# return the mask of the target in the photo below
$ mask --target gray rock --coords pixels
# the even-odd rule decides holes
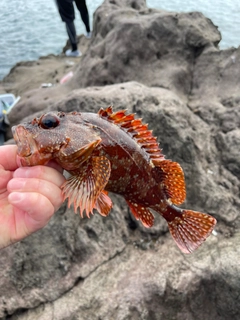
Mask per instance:
[[[208,306],[208,319],[224,319],[230,314],[233,319],[237,319],[239,300],[237,299],[239,279],[238,245],[239,239],[239,200],[236,192],[239,187],[239,179],[226,169],[219,174],[220,167],[224,166],[224,156],[216,162],[223,150],[219,150],[212,143],[216,133],[211,131],[211,127],[190,109],[171,91],[159,88],[150,88],[135,82],[76,90],[56,105],[53,109],[66,111],[77,110],[96,112],[100,107],[107,107],[114,99],[115,109],[128,108],[129,112],[135,111],[138,116],[143,116],[158,137],[166,157],[178,161],[183,167],[186,175],[187,191],[187,200],[185,207],[211,213],[218,219],[217,236],[212,236],[191,257],[181,254],[168,233],[165,221],[156,215],[156,222],[153,228],[147,229],[138,224],[129,214],[127,206],[122,198],[111,195],[115,206],[108,218],[103,218],[96,213],[91,219],[81,219],[64,205],[45,228],[21,242],[1,251],[4,257],[0,261],[3,271],[2,276],[0,314],[13,314],[12,319],[195,319],[202,319],[205,312],[202,308],[203,304]],[[223,297],[226,291],[227,301]]]
[[[1,251],[0,262],[0,318],[18,320],[105,319],[123,320],[132,319],[155,320],[162,319],[211,320],[240,319],[240,302],[239,298],[240,278],[239,250],[240,231],[240,198],[240,136],[239,49],[219,50],[217,45],[221,37],[215,26],[200,13],[171,13],[146,8],[144,1],[124,0],[108,0],[95,12],[93,37],[89,49],[79,63],[72,80],[64,85],[49,89],[26,92],[10,116],[11,123],[15,124],[49,110],[96,112],[112,103],[115,110],[127,109],[143,119],[154,132],[166,157],[180,163],[186,175],[187,197],[184,207],[209,213],[219,220],[214,233],[193,255],[183,255],[172,240],[164,220],[155,214],[155,225],[148,230],[133,219],[124,200],[119,196],[111,195],[114,206],[109,216],[104,218],[97,214],[89,219],[82,219],[64,204],[44,229],[16,244]]]
[[[183,98],[187,97],[191,89],[192,81],[192,72],[195,63],[195,59],[205,50],[217,50],[217,45],[221,39],[220,33],[210,20],[206,18],[199,12],[185,13],[178,14],[178,13],[149,9],[141,7],[138,11],[130,6],[119,5],[120,1],[106,1],[98,9],[95,13],[94,28],[97,32],[94,37],[90,48],[84,57],[74,80],[73,80],[78,87],[83,87],[95,85],[104,85],[134,80],[150,86],[156,86],[166,88],[172,90]]]
[[[115,1],[106,0],[97,10],[94,15],[93,35],[88,50],[84,41],[80,37],[80,44],[85,50],[77,68],[74,68],[74,77],[65,85],[53,87],[48,89],[36,89],[36,83],[39,83],[39,75],[44,74],[45,78],[43,82],[51,82],[56,83],[60,80],[59,75],[63,69],[67,72],[66,65],[59,66],[59,57],[55,59],[55,68],[49,72],[50,64],[54,65],[53,56],[29,64],[39,66],[27,72],[24,64],[20,64],[3,80],[7,87],[16,78],[18,74],[22,74],[22,80],[17,78],[20,85],[11,85],[17,94],[21,94],[22,99],[10,116],[11,123],[15,124],[28,115],[47,107],[52,108],[55,102],[74,89],[91,86],[100,86],[131,81],[137,81],[148,86],[156,86],[171,90],[179,95],[186,102],[192,90],[192,78],[197,58],[205,51],[219,53],[217,45],[221,39],[221,35],[211,21],[198,12],[186,13],[178,13],[149,9],[145,6],[145,1],[126,0],[122,1]],[[28,92],[20,92],[24,87]],[[35,84],[31,91],[31,83]]]
[[[234,245],[232,241],[222,241],[220,245],[216,239],[211,239],[211,247],[208,255],[202,247],[195,255],[185,257],[172,245],[168,237],[163,244],[157,240],[147,252],[133,244],[129,244],[112,259],[100,265],[96,270],[80,281],[70,290],[56,301],[47,303],[24,313],[18,317],[13,316],[12,319],[21,319],[28,320],[37,319],[41,320],[56,319],[77,319],[81,320],[116,319],[120,320],[131,319],[155,320],[162,319],[174,320],[179,319],[193,320],[214,319],[222,320],[231,319],[239,319],[239,288],[240,282],[237,274],[239,269],[233,262],[240,253],[239,247],[229,251],[229,245]],[[239,242],[240,238],[239,234],[234,240]]]

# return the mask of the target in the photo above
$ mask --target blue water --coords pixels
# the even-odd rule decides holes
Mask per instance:
[[[25,60],[35,60],[40,57],[51,53],[55,54],[59,54],[66,42],[67,38],[65,27],[60,18],[56,8],[54,0],[0,0],[0,79],[2,79],[17,62]],[[147,6],[177,12],[201,11],[218,26],[223,38],[220,44],[221,49],[233,46],[237,48],[240,44],[240,0],[234,0],[160,0],[147,0]],[[103,0],[87,0],[91,23],[93,13]],[[80,34],[85,32],[84,26],[80,19],[78,11],[76,9],[76,23],[77,33]]]

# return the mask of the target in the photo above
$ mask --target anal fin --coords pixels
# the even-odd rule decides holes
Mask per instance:
[[[126,200],[127,203],[132,213],[137,220],[141,220],[142,224],[146,227],[152,227],[152,226],[154,222],[154,217],[150,210],[146,207],[141,206],[140,204],[134,203],[130,200]]]
[[[187,253],[191,253],[199,247],[206,239],[211,233],[216,223],[216,219],[210,215],[194,211],[188,210],[182,210],[175,207],[168,207],[168,218],[172,213],[173,217],[172,221],[168,221],[168,226],[173,238],[178,246],[182,252]],[[181,212],[181,214],[178,213]]]

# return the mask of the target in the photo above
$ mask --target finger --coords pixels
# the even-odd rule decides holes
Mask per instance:
[[[63,172],[63,168],[55,161],[54,160],[50,160],[47,164],[47,166],[48,166],[55,169],[61,173]]]
[[[8,181],[12,178],[13,174],[11,171],[6,171],[0,164],[0,193],[1,193],[6,190],[7,185]]]
[[[65,179],[63,175],[58,171],[50,167],[46,166],[35,166],[33,167],[23,167],[19,168],[14,172],[13,177],[14,178],[37,178],[43,180],[45,180],[51,182],[59,187],[65,182]]]
[[[0,147],[0,162],[3,167],[7,170],[11,170],[11,171],[15,170],[19,167],[17,163],[17,146],[15,145],[6,145]]]
[[[58,186],[53,183],[49,181],[39,179],[35,178],[26,179],[24,178],[14,178],[8,182],[7,188],[9,193],[14,192],[34,192],[42,194],[44,196],[49,199],[49,200],[53,205],[56,211],[59,208],[63,201],[62,191],[61,190]]]
[[[8,197],[9,202],[14,205],[15,211],[19,210],[25,213],[24,215],[24,219],[21,218],[21,220],[16,222],[18,225],[20,230],[28,235],[45,226],[54,213],[55,211],[54,207],[47,197],[41,194],[34,192],[18,193],[20,192],[12,192]]]

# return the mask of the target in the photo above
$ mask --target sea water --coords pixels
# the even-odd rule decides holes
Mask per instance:
[[[4,77],[16,63],[20,61],[35,60],[42,56],[49,54],[60,54],[67,40],[67,36],[64,23],[62,23],[55,4],[55,0],[0,0],[0,80]],[[157,8],[170,11],[181,12],[199,11],[212,20],[214,24],[218,27],[222,35],[222,40],[220,44],[221,49],[227,48],[232,46],[237,47],[240,45],[240,38],[239,34],[240,28],[240,0],[151,0],[147,0],[148,7]],[[91,25],[94,12],[103,1],[101,0],[87,0],[87,4],[89,11]],[[85,33],[85,28],[76,9],[76,28],[78,34]]]

